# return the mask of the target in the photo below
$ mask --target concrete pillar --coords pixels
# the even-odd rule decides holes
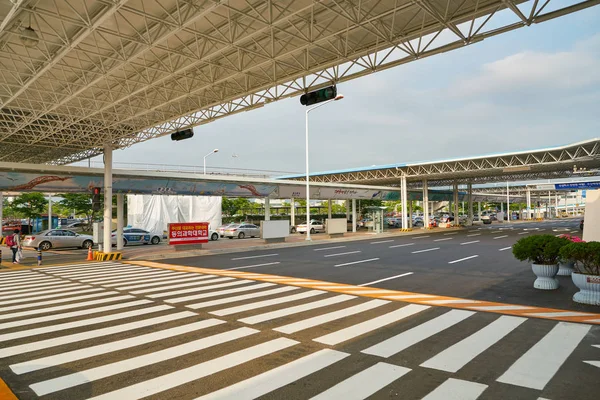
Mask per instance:
[[[408,209],[407,198],[407,186],[406,177],[402,175],[401,180],[401,196],[402,218],[402,227],[403,229],[408,227],[408,222],[407,213]]]
[[[413,227],[412,222],[413,206],[413,202],[411,199],[408,203],[408,208],[409,206],[408,213],[408,227],[411,228]]]
[[[429,228],[429,209],[428,188],[428,184],[427,180],[423,180],[423,213],[424,227],[425,229]]]
[[[346,208],[346,220],[348,221],[350,218],[350,200],[346,200],[345,202]]]
[[[357,222],[356,202],[356,199],[352,199],[352,232],[356,232]]]
[[[48,200],[48,229],[52,229],[52,195],[49,195]]]
[[[270,212],[270,198],[266,197],[265,200],[264,204],[265,210],[265,216],[264,220],[269,222],[271,213]]]
[[[459,218],[458,214],[459,214],[458,185],[457,183],[454,183],[454,189],[453,187],[454,195],[453,203],[454,222],[453,226],[459,226]]]
[[[468,192],[468,202],[467,225],[470,226],[473,224],[473,218],[474,220],[473,211],[473,206],[472,187],[472,183],[469,183],[467,188]]]
[[[503,214],[504,210],[504,203],[502,202],[500,202],[501,210],[500,210]]]
[[[585,216],[586,222],[584,226],[584,230],[582,235],[582,239],[587,242],[594,241],[600,241],[600,225],[596,223],[590,223],[590,221],[600,221],[600,190],[588,190],[586,193],[586,205]]]
[[[527,210],[527,214],[525,219],[527,220],[531,219],[531,192],[529,187],[528,186],[526,194]]]
[[[559,217],[558,206],[559,208],[559,201],[558,194],[559,193],[555,192],[555,216],[558,217]]]
[[[112,248],[111,240],[112,232],[112,170],[113,150],[111,145],[105,145],[104,148],[104,215],[103,222],[104,220],[103,241],[103,251],[108,254]]]
[[[290,222],[291,226],[295,226],[295,199],[293,198],[291,198],[290,205],[291,203],[290,214],[291,220]]]
[[[511,221],[510,201],[509,185],[508,181],[507,184],[507,223],[510,223]]]
[[[330,199],[328,199],[328,218],[331,219],[332,217],[332,200]]]
[[[117,196],[117,249],[118,251],[123,249],[123,238],[124,216],[124,194],[120,193]]]
[[[481,211],[482,213],[481,208],[481,203],[482,202],[478,201],[478,216],[480,222],[481,220],[481,216],[482,218]]]

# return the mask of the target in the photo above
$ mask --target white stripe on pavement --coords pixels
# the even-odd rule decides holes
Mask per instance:
[[[390,301],[376,299],[354,306],[325,314],[320,315],[285,325],[273,329],[273,330],[284,333],[289,334],[304,330],[310,328],[329,322],[367,311],[390,303]]]
[[[435,248],[433,248],[421,250],[411,252],[412,254],[416,254],[426,252],[439,250],[441,248],[437,247]]]
[[[247,324],[255,324],[303,312],[320,308],[327,306],[336,304],[356,298],[356,296],[344,294],[342,295],[334,296],[326,299],[307,303],[300,305],[269,312],[237,320],[240,322]]]
[[[356,285],[360,287],[365,286],[369,286],[378,283],[394,279],[406,276],[411,275],[414,273],[412,272],[407,272],[409,273],[405,273],[398,275],[396,275],[391,277],[385,278],[370,282],[358,285]]]
[[[38,284],[50,282],[57,279],[53,277],[44,276],[28,279],[18,279],[7,281],[0,285],[0,289],[3,288],[11,288],[16,284],[21,286],[15,286],[16,287],[22,287],[26,285],[34,284]]]
[[[0,306],[7,306],[7,305],[46,299],[50,299],[60,297],[78,295],[86,293],[90,293],[94,292],[103,291],[104,289],[100,288],[84,287],[78,288],[70,288],[73,290],[67,293],[63,293],[45,294],[40,296],[34,297],[24,298],[26,299],[20,298],[9,300],[1,301]],[[29,303],[20,308],[28,308],[32,306]],[[41,304],[39,303],[32,303],[35,304]]]
[[[365,260],[351,262],[340,264],[334,265],[334,267],[339,267],[351,265],[375,261],[379,260],[379,258],[374,258]]]
[[[563,312],[550,312],[532,313],[528,313],[524,315],[526,316],[537,317],[568,317],[589,316],[595,316],[596,314],[585,313],[577,312],[572,312],[567,311]]]
[[[147,290],[150,292],[156,290],[155,286],[158,286],[168,284],[178,284],[171,286],[161,286],[161,288],[169,289],[173,288],[184,287],[179,285],[180,284],[196,285],[194,282],[212,278],[216,278],[216,275],[204,275],[200,276],[192,276],[188,278],[179,279],[165,278],[156,279],[149,283],[130,285],[132,284],[127,284],[127,286],[118,286],[114,289],[121,290],[128,290],[146,288],[151,288]],[[140,290],[132,293],[143,293],[148,292],[144,290]],[[225,280],[230,280],[235,279],[229,277],[219,278]],[[191,282],[193,283],[186,283]]]
[[[482,233],[478,233],[476,234],[471,234],[465,235],[468,237],[480,236],[481,234]]]
[[[170,271],[166,271],[168,272],[158,273],[157,272],[141,274],[131,277],[115,279],[108,280],[101,283],[99,281],[94,283],[104,286],[110,287],[114,287],[124,285],[138,284],[152,282],[160,281],[168,279],[175,279],[190,275],[186,272],[181,272],[175,273]]]
[[[332,247],[322,248],[314,249],[314,251],[322,251],[335,249],[344,248],[347,246],[334,246]]]
[[[280,255],[276,253],[275,253],[273,254],[257,255],[253,256],[249,256],[233,258],[231,260],[233,261],[249,259],[261,258],[266,257],[271,257]]]
[[[325,368],[349,356],[350,354],[328,349],[324,349],[266,372],[198,398],[194,400],[216,400],[223,399],[250,400],[255,399]]]
[[[63,278],[75,279],[96,277],[97,276],[105,276],[118,275],[122,273],[131,272],[148,272],[153,270],[153,269],[146,267],[130,266],[128,267],[111,267],[107,269],[99,269],[82,271],[78,272],[64,273],[55,273],[50,276],[57,276]]]
[[[434,242],[445,241],[449,240],[453,240],[455,238],[444,238],[440,239],[437,239],[433,240]]]
[[[28,284],[17,286],[12,286],[8,289],[2,290],[2,294],[9,294],[20,293],[39,290],[39,288],[51,286],[56,287],[73,283],[74,282],[67,281],[60,279],[54,279],[44,282],[46,283],[34,284],[35,285]]]
[[[362,353],[374,355],[387,358],[404,350],[454,325],[476,313],[476,312],[460,310],[452,310],[437,317],[372,346],[362,351]]]
[[[273,262],[269,263],[257,264],[246,266],[237,267],[225,269],[226,270],[236,270],[243,269],[254,268],[263,266],[276,265],[281,263],[279,262]]]
[[[216,319],[210,319],[161,330],[138,336],[128,338],[94,346],[71,351],[11,365],[10,367],[13,372],[18,375],[68,363],[134,347],[158,341],[162,341],[166,339],[222,324],[227,322]]]
[[[97,367],[52,379],[32,384],[30,387],[38,396],[41,396],[115,375],[175,358],[248,336],[260,332],[254,329],[244,327],[211,336],[154,352]],[[133,397],[116,395],[112,399],[130,399]],[[119,390],[112,393],[121,392]]]
[[[518,233],[518,235],[521,235],[531,233],[526,231],[524,232]]]
[[[416,244],[414,243],[410,243],[406,244],[402,244],[389,246],[389,248],[394,248],[410,246]]]
[[[587,334],[592,326],[589,325],[559,322],[555,327],[523,355],[501,376],[496,380],[499,382],[539,390],[543,390],[546,385]]]
[[[423,400],[475,400],[486,390],[488,386],[483,384],[462,380],[450,378],[422,399]]]
[[[444,236],[451,235],[455,235],[459,233],[457,232],[451,232],[449,233],[444,233]]]
[[[94,330],[48,339],[0,349],[0,358],[3,358],[19,354],[22,354],[67,344],[69,344],[117,333],[125,332],[166,322],[197,316],[198,315],[190,311],[184,311],[178,313],[152,318],[137,321],[124,324],[111,326]]]
[[[194,296],[194,301],[201,298],[214,297],[229,294],[260,289],[275,286],[275,283],[259,283],[236,288],[218,291],[202,294],[201,297],[197,296]],[[182,294],[191,293],[202,291],[202,287],[195,287],[191,288],[185,289],[171,292],[149,295],[146,297],[155,298],[159,298]],[[246,283],[255,282],[253,281],[246,281]],[[231,284],[226,286],[232,286]]]
[[[317,342],[329,345],[336,345],[369,332],[411,316],[429,308],[429,306],[410,304],[392,312],[383,315],[343,329],[331,333],[312,340]]]
[[[372,242],[369,244],[379,244],[392,242],[395,240],[384,240],[380,241]]]
[[[216,284],[217,285],[202,286],[194,288],[194,292],[200,292],[223,288],[228,287],[236,286],[254,283],[256,281],[246,280],[236,280],[231,282]],[[172,303],[178,303],[196,299],[201,298],[205,294],[199,294],[197,295],[192,295],[170,299],[165,301]],[[172,293],[177,293],[180,291],[172,291],[170,292],[160,293],[149,295],[146,297],[155,298],[167,297],[172,295]]]
[[[358,373],[316,396],[312,397],[311,400],[327,400],[331,399],[360,400],[365,399],[377,392],[401,377],[411,371],[410,369],[403,367],[382,362],[380,362]]]
[[[332,257],[345,255],[352,254],[361,253],[361,251],[349,251],[351,252],[336,253],[332,254],[327,254],[323,256],[325,257]]]
[[[224,316],[242,312],[266,307],[276,305],[312,297],[320,295],[327,293],[320,290],[311,290],[305,292],[288,296],[280,297],[274,299],[261,301],[228,308],[214,311],[209,313],[220,316]]]
[[[61,292],[70,291],[76,288],[86,288],[91,286],[76,283],[69,283],[71,284],[62,285],[58,288],[49,289],[43,290],[37,291],[39,290],[32,290],[36,293],[25,293],[15,294],[0,296],[0,300],[4,300],[20,298],[26,298],[30,296],[42,295]]]
[[[456,260],[448,262],[448,264],[452,264],[467,260],[475,258],[479,257],[477,256],[479,255],[474,255],[472,256],[471,256]]]
[[[116,274],[111,274],[111,276],[105,276],[81,279],[77,278],[75,279],[82,282],[89,283],[101,284],[107,282],[111,282],[133,280],[143,279],[150,276],[162,275],[166,273],[170,273],[170,271],[134,271],[132,272],[127,272]]]
[[[40,268],[39,270],[44,272],[53,273],[52,271],[62,271],[79,270],[92,269],[95,267],[108,267],[129,266],[126,264],[111,262],[108,263],[104,262],[93,262],[95,263],[81,264],[75,264],[68,266],[44,267]]]
[[[118,292],[114,292],[102,291],[104,292],[85,295],[66,298],[33,303],[24,304],[0,308],[0,312],[3,312],[30,308],[63,303],[93,298],[106,296],[118,294]],[[0,317],[1,319],[4,315]]]
[[[512,246],[508,246],[510,247],[507,247],[499,249],[499,251],[503,251],[508,250],[512,248]]]
[[[508,237],[508,235],[500,235],[502,236],[498,236],[493,238],[494,240]]]
[[[159,393],[184,384],[248,362],[261,357],[267,355],[286,349],[299,343],[300,342],[285,338],[279,338],[228,354],[224,356],[164,375],[160,377],[152,379],[92,398],[87,400],[107,400],[122,399],[135,400],[147,397],[154,394]]]
[[[523,306],[511,305],[505,305],[501,306],[484,306],[468,307],[475,310],[484,311],[493,311],[512,310],[519,310],[530,309],[534,307]]]
[[[428,235],[423,235],[425,236],[421,236],[411,237],[411,239],[416,239],[427,238],[431,237]]]
[[[479,240],[474,240],[476,241],[472,241],[460,243],[460,245],[466,245],[471,244],[478,243],[481,241]]]
[[[421,364],[420,366],[449,372],[457,372],[476,357],[489,348],[526,321],[526,318],[522,318],[509,316],[501,316],[493,322],[471,335],[446,349],[440,353]]]
[[[197,309],[201,308],[210,307],[216,305],[226,304],[245,300],[254,298],[263,297],[269,296],[286,292],[301,289],[298,287],[286,286],[266,291],[231,297],[198,303],[187,305],[186,307],[193,309]],[[205,294],[210,295],[211,293]],[[167,302],[170,300],[166,300]]]

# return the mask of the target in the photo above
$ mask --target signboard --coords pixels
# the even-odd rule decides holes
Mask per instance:
[[[169,245],[194,244],[207,243],[209,236],[209,222],[189,222],[185,223],[172,223],[168,224]]]
[[[599,180],[594,182],[580,182],[570,183],[556,184],[554,185],[556,190],[567,190],[590,189],[600,189],[600,184]]]

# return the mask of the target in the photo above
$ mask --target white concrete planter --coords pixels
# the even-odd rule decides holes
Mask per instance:
[[[571,276],[574,284],[581,290],[572,297],[574,301],[579,303],[593,305],[600,305],[600,275],[586,275],[573,272]]]
[[[552,265],[542,265],[532,264],[532,269],[537,278],[534,283],[534,288],[538,289],[547,290],[553,290],[559,288],[559,281],[554,277],[557,275],[559,267],[558,264]]]
[[[559,265],[558,276],[571,276],[571,275],[574,271],[574,263],[573,261],[569,261],[564,263],[563,262],[559,263]]]

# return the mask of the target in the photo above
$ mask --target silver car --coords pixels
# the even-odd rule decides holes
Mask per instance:
[[[22,243],[22,247],[28,247],[39,248],[44,251],[54,248],[65,248],[69,247],[84,248],[88,248],[93,246],[93,236],[78,234],[69,230],[61,229],[50,230],[42,231],[36,234],[26,235]]]
[[[260,236],[260,229],[258,226],[251,224],[234,224],[236,225],[231,225],[226,228],[224,232],[224,236],[229,237],[227,238],[232,239],[235,237],[242,239],[246,237],[256,237]]]

